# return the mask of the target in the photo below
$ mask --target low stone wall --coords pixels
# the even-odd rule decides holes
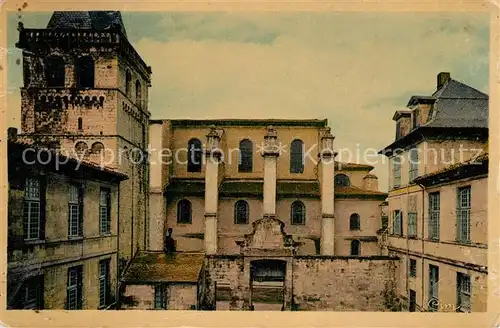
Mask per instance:
[[[399,272],[399,258],[384,256],[357,257],[295,256],[292,261],[292,279],[286,281],[292,283],[293,299],[292,310],[345,311],[390,311],[398,310],[398,300],[396,296],[396,278]],[[248,308],[247,300],[248,290],[250,283],[244,279],[244,263],[246,259],[242,256],[211,256],[206,259],[207,287],[207,304],[215,307],[217,300],[225,303],[229,302],[229,310],[240,310]],[[222,294],[217,298],[217,290]]]
[[[295,257],[293,263],[293,293],[295,310],[368,311],[387,311],[394,306],[394,297],[396,289],[396,279],[399,268],[399,260],[395,258],[379,256],[363,257],[356,258],[352,257],[338,258],[340,257],[307,256],[309,257]]]

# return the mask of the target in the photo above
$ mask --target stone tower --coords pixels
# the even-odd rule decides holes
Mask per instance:
[[[118,251],[119,255],[119,270],[123,268],[138,249],[146,249],[148,242],[147,220],[149,176],[147,158],[149,113],[147,109],[151,70],[128,41],[120,12],[106,11],[87,11],[83,12],[54,12],[45,29],[29,29],[19,25],[19,42],[15,45],[23,51],[23,67],[24,85],[21,89],[21,137],[42,146],[59,149],[74,157],[108,166],[128,175],[129,179],[121,183],[119,195]]]

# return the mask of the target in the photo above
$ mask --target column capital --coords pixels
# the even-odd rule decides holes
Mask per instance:
[[[267,132],[265,136],[264,137],[264,144],[262,148],[262,156],[266,156],[277,157],[280,155],[280,147],[278,144],[277,132],[275,128],[271,125],[267,127]]]
[[[204,214],[205,219],[211,218],[215,218],[217,217],[217,213],[209,212],[208,212]]]
[[[330,213],[322,213],[322,215],[321,215],[323,219],[334,219],[335,217],[335,215]]]

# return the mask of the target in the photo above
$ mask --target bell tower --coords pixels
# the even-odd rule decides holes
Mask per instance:
[[[148,89],[151,85],[151,70],[129,42],[120,11],[64,11],[54,13],[45,29],[32,29],[19,25],[19,42],[15,45],[23,51],[23,72],[24,84],[21,90],[21,133],[19,137],[43,147],[58,148],[70,156],[102,165],[127,174],[129,179],[121,183],[119,201],[119,242],[118,246],[119,264],[122,268],[138,249],[147,249],[147,220],[149,175],[147,162],[148,128],[150,114],[147,109]]]

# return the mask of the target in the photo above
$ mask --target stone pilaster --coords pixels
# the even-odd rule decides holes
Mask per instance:
[[[334,255],[334,236],[335,232],[334,221],[334,175],[335,165],[334,158],[336,154],[333,149],[333,145],[334,137],[331,135],[329,127],[323,131],[321,139],[321,145],[319,157],[321,162],[320,166],[321,178],[320,182],[321,186],[321,206],[322,210],[321,233],[321,242],[320,247],[321,255]]]
[[[212,125],[211,130],[207,136],[207,146],[205,152],[206,163],[205,164],[205,232],[204,237],[206,254],[217,254],[217,249],[218,238],[217,233],[218,199],[218,182],[219,164],[221,159],[222,153],[220,149],[220,136]]]
[[[264,158],[264,177],[263,192],[264,196],[263,209],[263,215],[266,216],[274,217],[276,213],[276,191],[277,159],[279,155],[279,149],[276,130],[271,125],[267,129],[267,133],[264,138],[264,146],[262,149],[262,155]]]

